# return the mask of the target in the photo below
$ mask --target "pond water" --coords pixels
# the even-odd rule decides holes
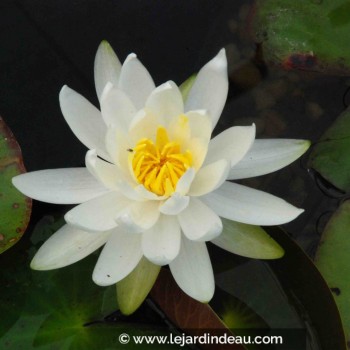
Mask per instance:
[[[287,71],[262,63],[259,49],[252,39],[250,21],[250,7],[252,1],[234,1],[230,0],[210,1],[141,1],[85,0],[61,1],[3,0],[0,5],[0,114],[14,133],[22,149],[25,166],[28,171],[51,168],[83,166],[86,151],[67,126],[60,112],[58,94],[65,83],[97,105],[93,80],[93,63],[96,50],[101,40],[108,39],[122,61],[129,52],[135,52],[151,73],[157,85],[170,79],[180,84],[196,71],[222,48],[226,47],[229,66],[230,87],[228,100],[215,133],[234,125],[247,125],[256,124],[258,138],[293,138],[310,139],[314,144],[350,101],[347,91],[350,81],[345,77],[326,76],[311,72]],[[296,220],[285,226],[285,230],[300,244],[309,255],[313,256],[322,230],[330,215],[338,206],[343,197],[308,170],[307,155],[288,167],[275,173],[241,182],[250,186],[282,197],[294,205],[305,209],[305,213]],[[65,212],[67,208],[35,202],[27,239],[32,229],[44,215]]]

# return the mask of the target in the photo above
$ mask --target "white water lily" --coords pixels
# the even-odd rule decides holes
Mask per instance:
[[[79,140],[89,148],[86,157],[86,168],[43,170],[20,175],[13,179],[14,185],[25,194],[40,201],[59,204],[79,204],[65,215],[66,224],[44,243],[33,259],[31,267],[38,270],[55,269],[74,263],[105,244],[93,272],[93,280],[99,285],[106,286],[119,282],[147,261],[160,266],[168,264],[175,280],[185,293],[204,303],[212,298],[214,291],[213,272],[205,241],[210,241],[227,250],[240,253],[242,242],[235,242],[223,228],[221,217],[245,224],[260,225],[276,225],[286,223],[294,219],[303,211],[272,195],[227,181],[261,175],[280,169],[298,158],[310,146],[307,140],[255,140],[255,125],[231,127],[212,139],[211,134],[222,112],[227,97],[228,85],[226,56],[224,49],[200,70],[185,102],[177,85],[171,81],[156,87],[150,75],[134,54],[130,54],[122,65],[108,43],[103,42],[98,49],[95,62],[95,82],[101,110],[97,109],[83,97],[65,85],[60,92],[60,105],[65,119]],[[244,225],[240,224],[236,237],[243,237],[241,230]]]

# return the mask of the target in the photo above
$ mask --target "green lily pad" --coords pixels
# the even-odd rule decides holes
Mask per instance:
[[[349,253],[350,249],[350,238],[349,234],[350,220],[350,201],[345,201],[339,208],[327,224],[323,233],[319,247],[315,258],[315,262],[333,292],[334,297],[339,309],[348,342],[348,348],[350,348],[350,281],[349,277],[350,261]]]
[[[279,227],[265,228],[267,232],[285,251],[285,255],[282,259],[264,261],[235,256],[213,246],[211,252],[217,287],[213,307],[216,312],[225,320],[242,320],[234,326],[239,329],[239,325],[250,324],[252,330],[260,331],[267,328],[272,332],[277,331],[274,335],[283,334],[291,343],[296,342],[295,349],[302,349],[299,343],[306,336],[308,349],[346,349],[345,338],[339,313],[330,289],[320,273],[311,260],[295,242],[283,231]],[[236,306],[230,304],[228,294],[236,300]],[[239,307],[240,303],[244,306],[242,311]]]
[[[350,38],[349,34],[350,28],[350,5],[349,0],[256,0],[253,28],[256,41],[262,44],[264,59],[275,64],[279,64],[287,68],[295,68],[305,70],[318,71],[343,75],[348,75],[350,71]]]
[[[328,130],[324,134],[315,145],[309,157],[309,166],[321,174],[323,177],[337,188],[346,192],[350,191],[350,121],[350,108],[342,113]]]
[[[32,202],[31,199],[22,194],[13,186],[11,181],[12,177],[25,172],[20,148],[14,136],[0,116],[0,253],[1,253],[13,246],[22,236],[26,229],[30,219]]]

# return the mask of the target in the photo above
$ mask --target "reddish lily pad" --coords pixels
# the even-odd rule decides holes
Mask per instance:
[[[348,0],[257,0],[256,4],[253,25],[255,40],[262,46],[264,58],[267,62],[280,65],[287,69],[296,69],[323,72],[329,74],[349,75],[350,69],[350,53],[348,49],[350,42],[349,30],[350,26],[350,4]]]
[[[1,253],[13,246],[22,236],[26,229],[31,215],[32,200],[19,192],[12,184],[11,180],[13,177],[26,171],[24,166],[20,148],[14,136],[0,116],[0,253]]]

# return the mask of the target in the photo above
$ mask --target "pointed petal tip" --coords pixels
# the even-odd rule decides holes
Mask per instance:
[[[35,255],[32,260],[30,264],[30,268],[33,270],[38,271],[46,271],[56,269],[62,267],[66,266],[65,265],[59,266],[54,266],[51,264],[50,263],[48,264],[42,259],[38,258],[37,255]]]
[[[304,146],[304,150],[303,154],[304,153],[310,148],[311,144],[312,144],[310,140],[300,140],[301,144]]]
[[[19,190],[18,185],[18,181],[21,181],[17,179],[22,175],[16,175],[18,176],[14,176],[11,180],[13,185]]]
[[[295,206],[290,205],[291,209],[289,216],[283,220],[277,225],[286,224],[294,220],[300,216],[305,210],[301,208],[293,207]],[[287,201],[286,203],[288,203]],[[267,226],[269,226],[268,224]]]
[[[219,52],[209,63],[211,65],[216,69],[220,71],[225,70],[227,70],[227,61],[226,52],[225,48],[222,48]]]
[[[137,59],[137,55],[134,53],[129,53],[124,62],[124,65],[130,61],[134,59]]]
[[[103,39],[100,43],[98,47],[98,51],[101,50],[105,49],[106,50],[110,49],[114,51],[112,47],[109,42],[105,39]]]
[[[163,91],[172,89],[176,84],[172,81],[168,81],[160,85],[155,89],[158,91]]]
[[[109,93],[114,87],[113,83],[109,81],[108,81],[103,89],[100,99],[101,103],[105,100],[106,97]]]
[[[30,264],[30,268],[33,270],[43,270],[40,266],[39,267],[35,260],[35,257],[34,257],[31,262]]]
[[[64,92],[65,90],[70,89],[68,85],[64,84],[66,85],[63,85],[60,91],[60,93]]]
[[[69,86],[65,84],[66,85],[63,85],[59,93],[59,101],[62,102],[62,99],[67,97],[68,94],[73,91]]]
[[[226,50],[224,47],[220,49],[217,55],[217,57],[221,59],[222,60],[227,61]]]

